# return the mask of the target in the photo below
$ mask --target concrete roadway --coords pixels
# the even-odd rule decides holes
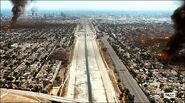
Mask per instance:
[[[89,68],[91,81],[92,89],[93,98],[95,99],[95,102],[106,102],[104,101],[111,102],[116,102],[116,99],[114,90],[111,82],[107,72],[104,64],[102,59],[96,42],[96,38],[95,34],[91,31],[89,25],[87,25],[87,42],[88,50],[89,56],[88,54]]]
[[[69,80],[67,93],[67,97],[70,98],[76,99],[77,98],[83,99],[83,100],[88,102],[88,90],[86,70],[85,52],[85,47],[84,49],[85,45],[83,44],[85,44],[84,33],[82,32],[78,32],[76,33],[77,39],[75,46],[74,53],[72,61],[72,64],[70,68],[69,75]]]
[[[121,78],[123,82],[129,90],[131,94],[135,96],[135,102],[146,103],[146,102],[149,103],[149,100],[148,99],[137,83],[136,81],[129,72],[125,66],[121,61],[111,46],[108,42],[107,39],[109,37],[103,37],[101,40],[107,49],[107,50],[109,53],[115,65],[115,66],[119,73],[120,77]]]
[[[70,98],[77,99],[89,102],[88,99],[88,85],[86,68],[85,51],[85,37],[84,32],[86,32],[87,49],[88,53],[88,68],[89,70],[92,95],[92,101],[95,102],[116,102],[115,94],[114,89],[111,82],[103,62],[98,48],[96,42],[96,36],[92,31],[90,28],[89,24],[85,24],[87,25],[83,25],[86,29],[78,31],[75,32],[77,39],[75,46],[73,59],[72,61],[72,65],[70,69],[69,76],[69,82],[68,86],[67,97]],[[83,23],[81,24],[84,24],[84,20]]]

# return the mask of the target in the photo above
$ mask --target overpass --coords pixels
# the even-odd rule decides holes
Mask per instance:
[[[11,93],[17,94],[30,96],[42,98],[47,99],[51,101],[60,102],[71,102],[78,103],[83,102],[85,101],[78,100],[74,99],[76,100],[71,99],[58,96],[55,96],[47,94],[36,92],[28,91],[20,90],[10,89],[4,88],[0,88],[1,93],[2,92],[6,92],[6,94]],[[2,96],[0,97],[2,98],[6,95]]]

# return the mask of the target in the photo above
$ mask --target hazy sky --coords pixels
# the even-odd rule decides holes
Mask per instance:
[[[59,10],[175,10],[178,6],[179,8],[180,4],[179,1],[175,1],[173,0],[169,1],[165,0],[161,1],[160,0],[152,1],[146,1],[148,0],[142,1],[137,0],[135,1],[98,1],[65,1],[59,0],[54,1],[50,0],[51,1],[43,0],[36,0],[32,2],[28,2],[27,9],[29,9],[32,7],[33,7],[37,8],[41,10],[42,9]],[[1,9],[11,9],[12,7],[12,5],[10,1],[6,0],[2,1],[1,2]]]

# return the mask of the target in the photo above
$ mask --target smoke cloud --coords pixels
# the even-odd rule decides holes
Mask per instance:
[[[26,4],[27,4],[28,0],[11,0],[11,1],[13,4],[14,5],[12,9],[13,15],[12,19],[11,20],[13,26],[16,22],[19,16],[24,13]]]
[[[183,5],[174,11],[173,16],[172,14],[171,18],[174,24],[174,28],[175,32],[174,33],[171,37],[167,45],[170,48],[167,50],[168,54],[173,55],[179,52],[179,50],[183,48],[183,43],[185,43],[185,0],[183,0]]]

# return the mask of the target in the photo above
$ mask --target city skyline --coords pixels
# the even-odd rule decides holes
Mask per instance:
[[[146,10],[153,11],[168,11],[175,10],[180,5],[180,1],[31,1],[33,2],[29,2],[26,7],[26,10],[31,9],[32,7],[36,8],[40,10],[77,10],[125,10],[142,11],[148,11]],[[10,1],[1,1],[1,8],[2,10],[7,9],[5,10],[10,9],[11,11],[12,5]]]

